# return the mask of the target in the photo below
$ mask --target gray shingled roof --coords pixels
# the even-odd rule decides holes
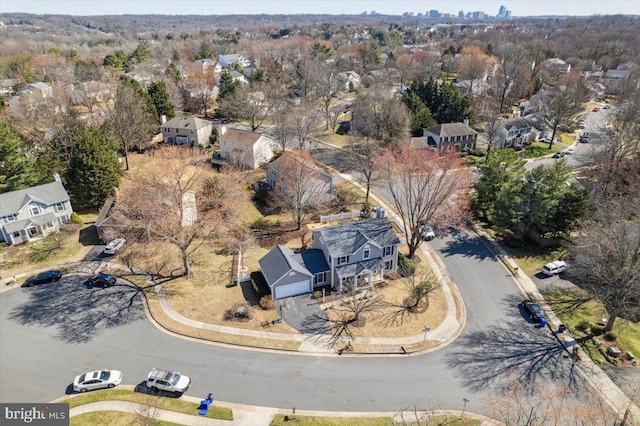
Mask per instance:
[[[468,135],[473,135],[479,133],[474,130],[468,126],[462,123],[443,123],[427,129],[430,133],[435,134],[442,137],[457,136]]]
[[[261,270],[267,282],[270,286],[290,271],[294,270],[295,271],[308,276],[312,275],[307,269],[294,259],[294,251],[282,245],[277,245],[258,261]]]
[[[54,213],[48,213],[37,217],[29,218],[15,222],[11,222],[3,226],[7,233],[12,233],[21,230],[26,229],[32,225],[41,225],[52,222],[56,222],[56,217]]]
[[[253,145],[257,141],[258,141],[263,134],[258,132],[254,132],[246,130],[238,129],[231,128],[226,130],[219,139],[233,142],[234,144]]]
[[[0,194],[0,217],[16,213],[32,201],[46,205],[50,205],[70,200],[69,197],[60,180],[33,187],[26,189],[18,190]]]
[[[161,127],[172,128],[187,129],[192,130],[196,130],[212,125],[210,122],[196,117],[187,117],[181,116],[179,117],[175,117],[161,125],[163,126]]]
[[[319,232],[331,256],[333,257],[353,254],[368,241],[382,247],[400,244],[400,241],[391,224],[387,218],[373,218],[354,222],[351,222],[319,229]]]

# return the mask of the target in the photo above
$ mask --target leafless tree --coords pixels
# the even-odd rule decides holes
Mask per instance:
[[[322,206],[330,201],[331,195],[329,179],[332,179],[316,167],[310,154],[306,151],[290,151],[282,155],[274,169],[276,174],[273,191],[275,196],[276,202],[290,212],[299,230],[309,214],[317,210]]]
[[[524,71],[527,64],[527,59],[526,50],[521,46],[508,42],[501,45],[498,54],[498,60],[499,64],[498,71],[493,80],[493,87],[494,97],[498,100],[497,104],[499,113],[503,112],[505,108],[519,98],[523,91],[518,85],[523,80]]]
[[[470,171],[464,166],[458,153],[454,152],[439,153],[423,149],[404,148],[397,150],[388,147],[382,151],[378,157],[377,163],[382,179],[386,183],[393,200],[393,204],[401,218],[409,249],[408,257],[413,258],[422,241],[421,229],[426,224],[436,223],[440,226],[457,226],[462,222],[468,211],[468,196],[463,192],[468,191],[471,180]]]
[[[476,80],[481,80],[485,75],[490,73],[494,67],[495,61],[492,57],[486,54],[480,46],[467,46],[462,49],[462,56],[459,61],[458,68],[458,78],[462,80],[470,80],[469,93],[473,95],[473,86]]]
[[[291,129],[298,148],[300,150],[310,149],[315,136],[319,131],[320,114],[315,109],[307,107],[302,106],[294,108],[293,113],[294,118],[291,122]]]
[[[383,308],[384,302],[376,290],[368,289],[363,291],[357,292],[355,288],[350,288],[348,296],[342,299],[340,304],[335,307],[333,314],[329,317],[329,322],[332,328],[332,335],[330,339],[331,343],[335,344],[345,338],[349,338],[349,343],[354,337],[352,330],[353,327],[363,326],[366,321],[366,314],[379,312]]]
[[[135,176],[136,187],[120,190],[114,210],[114,217],[122,218],[121,222],[130,224],[127,230],[130,239],[145,242],[157,241],[169,243],[179,250],[183,269],[182,273],[187,276],[191,274],[190,257],[225,221],[228,217],[226,210],[232,203],[222,200],[217,204],[205,203],[204,196],[195,199],[187,195],[198,190],[197,184],[202,173],[198,162],[204,161],[197,151],[182,147],[166,147],[155,151],[153,155],[164,160],[153,170],[146,169]]]
[[[148,111],[146,103],[143,98],[136,93],[133,88],[128,85],[121,83],[117,90],[113,106],[109,113],[107,121],[109,127],[117,137],[120,143],[125,156],[125,162],[126,170],[129,170],[129,161],[128,152],[135,147],[139,149],[144,149],[150,144],[153,137],[157,130],[157,124],[156,117]]]
[[[156,424],[162,411],[164,405],[164,401],[160,396],[144,395],[144,396],[139,403],[132,403],[134,415],[138,423],[143,426],[151,426]]]
[[[420,274],[420,275],[405,273],[406,276],[400,280],[404,290],[405,298],[400,301],[386,301],[386,306],[391,309],[386,316],[389,322],[393,325],[398,325],[403,324],[405,320],[414,314],[425,310],[428,303],[428,298],[431,293],[440,287],[438,280],[431,272]]]
[[[222,114],[238,121],[250,127],[252,131],[256,131],[263,126],[272,108],[272,104],[266,97],[263,91],[251,92],[244,88],[240,87],[220,100],[219,107]]]
[[[371,186],[375,181],[376,177],[375,172],[375,167],[378,154],[381,148],[378,142],[369,138],[350,137],[349,144],[346,148],[348,155],[350,165],[362,175],[366,190],[365,193],[365,204],[368,204]]]
[[[396,146],[400,146],[409,138],[410,120],[410,114],[406,106],[399,97],[393,95],[387,92],[373,92],[360,95],[352,113],[351,130],[361,135],[381,142],[382,146],[392,144]]]
[[[183,84],[184,86],[185,104],[198,111],[204,111],[204,116],[208,118],[208,111],[213,106],[215,99],[215,90],[217,77],[214,72],[212,67],[203,73],[202,68],[191,66],[187,68],[187,79]]]
[[[294,132],[293,123],[295,119],[294,114],[294,108],[285,100],[281,100],[274,108],[274,112],[272,116],[273,122],[278,144],[283,152],[285,152],[287,147],[291,145],[294,139]]]
[[[331,123],[334,123],[332,129],[335,129],[335,124],[337,119],[338,111],[336,108],[337,100],[336,96],[339,91],[339,83],[335,76],[333,68],[327,65],[319,65],[317,68],[317,75],[315,83],[316,93],[320,102],[325,119],[325,130],[330,128]]]

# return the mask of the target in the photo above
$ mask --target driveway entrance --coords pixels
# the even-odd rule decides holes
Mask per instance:
[[[283,321],[293,328],[305,334],[313,334],[328,333],[330,329],[325,313],[320,308],[318,303],[313,299],[312,294],[306,294],[280,299],[275,301],[275,308],[280,315]]]

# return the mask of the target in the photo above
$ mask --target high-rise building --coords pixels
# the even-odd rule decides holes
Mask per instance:
[[[439,18],[440,16],[440,12],[439,14],[438,10],[429,10],[429,18]]]
[[[458,13],[458,17],[459,19],[463,19],[464,17],[464,11],[460,10]]]
[[[506,10],[504,18],[505,17],[507,19],[511,18],[512,14],[513,13],[509,10]]]
[[[507,10],[505,6],[503,5],[501,5],[499,9],[498,16],[498,17],[504,18]]]

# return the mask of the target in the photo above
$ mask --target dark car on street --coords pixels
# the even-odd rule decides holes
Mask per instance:
[[[100,272],[96,275],[88,279],[86,282],[87,285],[93,287],[100,287],[104,288],[112,286],[116,284],[116,277],[110,274]]]
[[[552,157],[555,158],[563,158],[565,156],[565,152],[561,151],[557,151],[559,152],[554,153]]]
[[[26,280],[22,285],[22,287],[29,287],[42,284],[59,281],[62,276],[62,273],[58,271],[47,271],[39,274]]]
[[[544,316],[542,309],[540,305],[531,300],[523,300],[520,305],[526,312],[529,316],[532,322],[539,323]]]

